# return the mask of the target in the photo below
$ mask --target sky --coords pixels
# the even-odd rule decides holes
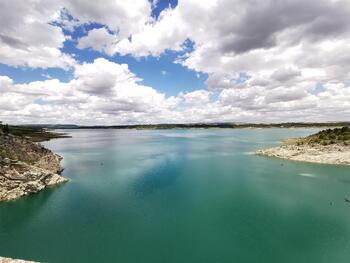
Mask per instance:
[[[0,117],[0,121],[15,124],[39,123],[54,124],[108,125],[158,123],[233,122],[263,123],[301,121],[307,122],[350,121],[350,0],[197,0],[112,0],[106,1],[70,0],[0,0]]]

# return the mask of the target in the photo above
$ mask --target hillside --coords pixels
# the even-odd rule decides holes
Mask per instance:
[[[45,148],[39,144],[32,141],[31,138],[38,139],[43,139],[40,134],[44,134],[47,139],[47,132],[35,133],[34,137],[19,136],[9,133],[5,129],[5,133],[0,130],[0,201],[12,200],[28,194],[37,192],[48,186],[55,185],[66,181],[68,180],[59,175],[62,169],[60,163],[62,157]]]
[[[51,139],[60,138],[64,138],[69,137],[67,134],[54,132],[41,127],[31,127],[19,126],[3,124],[2,125],[0,121],[0,133],[10,134],[21,137],[26,137],[30,139],[31,141],[36,142],[47,141]]]
[[[350,126],[340,128],[330,129],[323,130],[317,133],[304,138],[301,138],[297,140],[297,144],[302,145],[302,144],[306,144],[313,145],[313,144],[324,145],[324,146],[334,144],[346,145],[350,145]]]

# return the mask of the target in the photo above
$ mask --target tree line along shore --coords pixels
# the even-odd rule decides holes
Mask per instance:
[[[200,128],[204,129],[215,128],[225,128],[229,129],[240,128],[318,128],[339,127],[350,126],[350,122],[296,122],[274,123],[227,123],[229,122],[221,123],[176,123],[154,124],[144,124],[122,125],[85,125],[63,124],[28,124],[21,127],[34,128],[61,129],[193,129]]]

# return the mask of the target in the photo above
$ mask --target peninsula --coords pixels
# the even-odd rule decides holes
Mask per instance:
[[[26,128],[14,126],[1,125],[0,134],[0,201],[6,201],[13,200],[26,195],[37,192],[48,186],[56,185],[67,181],[67,179],[59,175],[62,169],[60,165],[62,157],[43,147],[38,142],[54,138],[65,137],[65,135],[50,132],[42,129]]]
[[[288,139],[283,141],[281,146],[272,148],[264,149],[256,151],[256,154],[287,159],[291,160],[329,164],[333,164],[350,165],[350,126],[346,126],[342,128],[329,129],[323,130],[317,133],[304,138]]]

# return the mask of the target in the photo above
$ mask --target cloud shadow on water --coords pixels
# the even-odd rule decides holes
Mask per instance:
[[[153,193],[163,188],[168,187],[175,183],[179,176],[182,174],[184,159],[180,159],[175,161],[167,160],[158,167],[151,170],[147,171],[141,176],[136,179],[133,185],[134,191],[136,195],[141,196]]]

